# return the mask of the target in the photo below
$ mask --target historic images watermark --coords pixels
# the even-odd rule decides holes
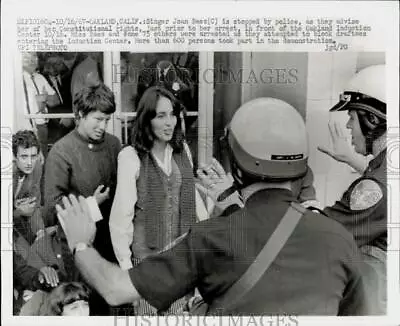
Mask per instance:
[[[148,326],[153,325],[160,326],[158,325],[169,326],[299,326],[298,316],[294,315],[288,315],[284,314],[282,315],[259,315],[255,316],[251,315],[243,317],[244,316],[190,316],[186,315],[180,316],[158,316],[154,317],[146,316],[131,316],[115,315],[113,326]]]
[[[217,65],[213,68],[209,68],[201,71],[197,69],[193,70],[185,67],[179,67],[179,73],[172,69],[165,74],[161,74],[159,68],[155,68],[147,67],[143,68],[114,64],[112,67],[112,77],[113,83],[117,83],[121,80],[126,83],[139,83],[137,82],[147,83],[154,82],[153,78],[159,79],[155,81],[172,83],[177,80],[180,74],[184,73],[193,81],[200,82],[200,79],[207,84],[294,84],[298,81],[298,69],[289,67],[275,68],[266,68],[256,71],[252,69],[234,69],[221,65]]]

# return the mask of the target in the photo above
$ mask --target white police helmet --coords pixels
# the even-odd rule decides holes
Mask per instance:
[[[385,65],[373,65],[375,66],[370,66],[358,72],[349,82],[345,88],[344,92],[340,96],[340,101],[329,111],[340,111],[352,109],[355,110],[362,110],[373,114],[382,119],[386,120],[386,94]]]
[[[363,69],[356,74],[349,82],[344,91],[340,96],[340,100],[330,111],[336,111],[353,110],[357,112],[361,130],[366,139],[366,154],[372,153],[372,146],[374,141],[383,135],[386,131],[387,126],[386,107],[385,65],[374,65]]]
[[[266,179],[291,179],[303,176],[307,170],[308,149],[306,129],[303,119],[296,109],[289,104],[281,100],[273,98],[259,98],[248,102],[241,106],[234,115],[229,126],[228,133],[228,141],[231,151],[233,157],[234,165],[249,176],[253,178]]]

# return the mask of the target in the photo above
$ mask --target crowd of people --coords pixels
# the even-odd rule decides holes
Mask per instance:
[[[247,314],[276,313],[322,315],[384,314],[386,302],[386,120],[384,66],[369,67],[355,76],[333,110],[348,110],[352,142],[357,153],[374,156],[368,166],[355,158],[349,145],[341,145],[342,152],[321,148],[325,153],[356,168],[362,174],[332,207],[318,208],[311,170],[307,163],[308,150],[305,124],[295,108],[278,99],[264,98],[251,101],[238,109],[229,125],[225,139],[233,175],[227,174],[215,158],[207,165],[199,165],[186,140],[184,110],[178,96],[162,83],[146,87],[138,100],[129,145],[122,147],[119,139],[107,132],[107,126],[116,108],[114,94],[102,81],[99,56],[89,55],[78,62],[71,58],[72,65],[56,56],[38,58],[35,54],[26,54],[24,61],[24,86],[28,112],[71,112],[75,118],[54,119],[53,126],[45,119],[30,119],[30,127],[13,134],[13,193],[14,313],[24,315],[90,315],[147,315],[199,313],[198,306],[207,307],[202,313]],[[251,269],[259,272],[259,279],[253,275],[253,286],[242,288],[240,296],[236,289]],[[291,230],[283,222],[293,207],[298,220]],[[278,229],[287,233],[287,241],[270,243]],[[261,255],[274,245],[278,248],[268,263]],[[338,129],[331,129],[333,141],[342,142]],[[68,85],[69,92],[63,92],[60,85]]]

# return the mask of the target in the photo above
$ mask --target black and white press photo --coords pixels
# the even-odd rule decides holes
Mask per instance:
[[[320,2],[232,1],[204,2],[115,1],[107,4],[93,0],[68,3],[20,0],[19,6],[7,0],[2,3],[1,67],[2,223],[2,326],[62,324],[202,326],[207,324],[218,326],[378,325],[398,323],[398,302],[400,297],[399,148],[398,9],[397,2]]]

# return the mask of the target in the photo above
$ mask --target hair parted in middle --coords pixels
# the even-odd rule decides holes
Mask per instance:
[[[181,113],[183,113],[181,104],[176,99],[171,92],[160,86],[154,86],[147,89],[142,96],[139,102],[136,116],[132,130],[130,144],[137,150],[139,154],[142,153],[149,152],[154,144],[155,136],[151,126],[151,120],[156,117],[156,109],[159,98],[164,97],[171,101],[173,109],[173,113],[176,117],[177,121],[171,141],[169,143],[174,151],[181,151],[183,148],[184,134],[182,130],[182,120]]]

